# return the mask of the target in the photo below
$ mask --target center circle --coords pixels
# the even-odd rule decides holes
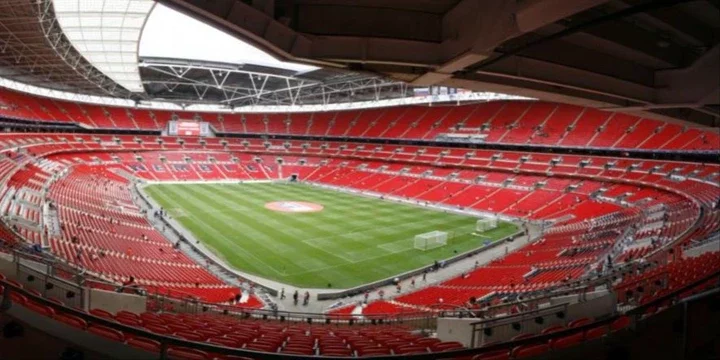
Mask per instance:
[[[295,201],[277,201],[273,202],[269,202],[265,204],[265,208],[273,211],[291,213],[303,213],[318,212],[323,210],[324,206],[316,203]]]

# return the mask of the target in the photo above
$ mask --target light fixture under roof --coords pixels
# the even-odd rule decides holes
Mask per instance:
[[[148,16],[155,4],[154,0],[53,0],[54,11],[57,19],[65,35],[79,53],[96,68],[124,88],[132,92],[144,92],[138,68],[138,47],[143,27]]]

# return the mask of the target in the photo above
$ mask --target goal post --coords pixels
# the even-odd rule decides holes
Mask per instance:
[[[448,233],[441,231],[426,232],[428,233],[419,234],[415,236],[414,244],[414,248],[420,250],[424,251],[434,249],[446,245],[448,240]]]
[[[497,227],[497,219],[495,218],[484,218],[477,220],[476,227],[476,231],[479,232],[483,232],[494,229]]]

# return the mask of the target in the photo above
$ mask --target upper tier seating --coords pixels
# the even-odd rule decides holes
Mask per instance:
[[[377,138],[432,139],[444,134],[484,135],[487,143],[529,144],[553,146],[615,148],[621,149],[717,150],[720,145],[720,135],[717,131],[689,128],[675,124],[618,113],[613,113],[570,105],[541,102],[501,101],[461,106],[413,106],[320,113],[260,114],[222,114],[185,112],[106,107],[43,98],[0,88],[0,116],[21,119],[78,123],[86,126],[100,128],[161,130],[174,115],[185,120],[199,119],[209,122],[216,131],[235,133],[282,134]]]

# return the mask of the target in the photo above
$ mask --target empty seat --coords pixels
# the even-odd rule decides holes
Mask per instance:
[[[128,339],[127,344],[135,348],[141,349],[146,351],[155,353],[159,353],[161,348],[161,344],[157,341],[145,338],[138,337]]]
[[[120,331],[105,326],[92,324],[88,327],[87,331],[96,335],[112,340],[120,342],[124,342],[125,338],[124,334]]]
[[[512,350],[513,357],[517,359],[530,357],[540,355],[545,353],[549,350],[549,346],[546,344],[541,344],[537,345],[521,346],[516,348]]]
[[[550,327],[549,327],[541,331],[541,334],[548,334],[559,331],[565,329],[565,327],[561,325],[555,325]]]
[[[628,327],[630,324],[630,318],[627,316],[621,316],[621,317],[615,320],[611,325],[611,330],[614,331],[622,329]]]
[[[473,357],[472,360],[508,360],[510,357],[510,352],[506,350],[502,350],[498,351],[494,351],[484,354],[480,354]]]
[[[463,349],[464,345],[462,343],[458,342],[439,342],[441,343],[437,343],[430,345],[430,349],[435,352],[452,350]]]
[[[236,347],[240,347],[245,344],[235,339],[224,337],[219,337],[217,338],[212,338],[207,340],[208,343],[210,343],[226,347],[230,347],[234,348]]]
[[[579,333],[563,337],[556,339],[552,339],[549,343],[553,350],[563,349],[580,343],[584,340],[584,334],[581,332]]]
[[[104,310],[100,309],[91,309],[89,312],[89,314],[99,317],[103,318],[108,319],[114,320],[115,318],[112,314]]]
[[[419,353],[423,353],[427,352],[427,348],[423,346],[410,345],[406,346],[399,347],[394,350],[395,354],[406,354]]]
[[[168,359],[173,360],[206,360],[210,358],[206,352],[195,349],[179,347],[172,347],[168,349],[167,354]]]
[[[32,302],[28,302],[25,306],[29,309],[35,312],[43,315],[48,317],[52,317],[55,315],[55,311],[53,309],[48,306],[37,304]]]
[[[589,324],[593,321],[589,318],[581,318],[570,322],[568,325],[569,328],[578,327]]]
[[[78,317],[73,315],[65,314],[59,314],[55,316],[55,319],[60,322],[83,330],[87,328],[87,322],[81,318]]]

